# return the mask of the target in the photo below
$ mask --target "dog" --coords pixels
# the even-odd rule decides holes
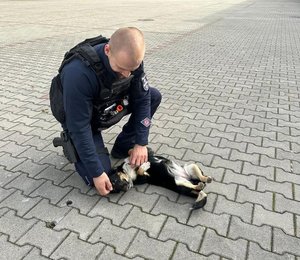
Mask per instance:
[[[126,158],[122,164],[113,168],[109,175],[109,177],[113,187],[113,192],[127,191],[134,185],[147,183],[163,187],[181,194],[196,198],[196,199],[192,206],[192,209],[198,209],[204,207],[207,201],[207,195],[203,190],[207,183],[211,183],[213,179],[212,177],[204,175],[200,168],[196,164],[192,164],[181,166],[177,163],[162,156],[154,156],[149,157],[147,162],[138,167],[132,168],[129,162],[129,158]]]

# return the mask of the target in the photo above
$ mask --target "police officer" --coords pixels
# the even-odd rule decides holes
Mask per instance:
[[[129,105],[131,113],[129,120],[123,127],[122,131],[117,137],[111,153],[113,157],[121,159],[130,155],[130,162],[133,166],[140,165],[148,160],[148,138],[151,119],[161,101],[161,95],[158,90],[149,86],[143,68],[143,61],[145,53],[145,45],[143,33],[139,29],[132,27],[121,28],[114,32],[108,42],[94,46],[95,49],[104,67],[103,81],[111,83],[121,81],[130,78],[130,86],[128,89]],[[65,114],[65,121],[62,127],[67,130],[76,149],[79,158],[75,164],[75,168],[87,185],[94,186],[101,195],[107,195],[112,189],[112,185],[108,177],[111,166],[109,156],[105,149],[102,137],[101,132],[95,130],[93,126],[96,120],[93,114],[95,103],[101,90],[101,87],[95,71],[85,64],[79,59],[74,58],[64,66],[60,74],[60,78],[63,90],[63,103]]]

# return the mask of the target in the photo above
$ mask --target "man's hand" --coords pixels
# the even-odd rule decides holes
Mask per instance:
[[[134,166],[139,166],[145,162],[149,161],[148,160],[148,151],[146,146],[136,145],[135,145],[133,149],[129,151],[130,158],[129,159],[131,165]]]
[[[111,190],[112,192],[112,185],[106,173],[104,171],[99,177],[93,178],[94,183],[95,187],[101,196],[104,196],[110,193]]]

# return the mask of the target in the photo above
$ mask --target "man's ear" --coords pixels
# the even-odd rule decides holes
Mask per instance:
[[[105,44],[104,49],[105,54],[108,56],[109,56],[110,52],[110,48],[109,44]]]

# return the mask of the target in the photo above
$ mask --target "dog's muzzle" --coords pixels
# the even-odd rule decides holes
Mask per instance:
[[[121,179],[119,174],[117,173],[113,173],[115,174],[110,175],[109,178],[113,188],[113,191],[111,192],[117,192],[115,193],[122,191],[127,191],[131,188],[131,184],[127,181],[123,179]]]

